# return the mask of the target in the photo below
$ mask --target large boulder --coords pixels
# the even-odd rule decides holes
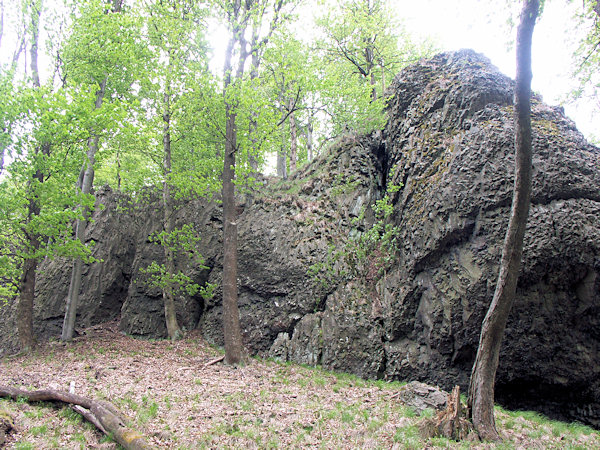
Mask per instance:
[[[481,322],[493,295],[511,203],[513,179],[513,81],[494,68],[486,58],[470,51],[442,54],[409,67],[398,76],[388,91],[388,122],[385,129],[367,136],[345,135],[314,161],[284,181],[263,180],[260,188],[239,208],[239,304],[244,343],[251,352],[357,374],[364,377],[424,381],[449,390],[455,383],[466,389],[477,346]],[[534,408],[560,418],[575,419],[600,427],[600,220],[600,150],[586,142],[560,108],[550,107],[533,97],[533,194],[517,296],[502,346],[497,381],[497,399],[512,407]],[[86,267],[78,325],[84,326],[119,317],[122,331],[144,337],[165,337],[162,298],[140,269],[163,258],[161,250],[147,238],[161,227],[160,198],[131,199],[106,189],[97,195],[105,209],[97,208],[86,238],[97,242],[94,251],[98,261]],[[177,262],[199,283],[210,282],[218,286],[212,299],[179,297],[179,319],[188,329],[198,327],[209,341],[221,346],[222,213],[218,202],[195,200],[179,205],[176,222],[193,224],[202,237],[201,253],[205,255],[207,269],[185,258]],[[367,231],[376,220],[372,205],[388,193],[393,210],[387,222],[398,229],[398,246],[378,249],[388,257],[382,271],[363,263],[359,271],[347,271],[348,242]],[[36,325],[40,336],[59,335],[71,264],[65,260],[43,263],[38,283]],[[10,340],[10,308],[1,310],[0,337],[5,350]]]
[[[512,81],[493,68],[488,61],[473,52],[446,53],[407,69],[394,81],[389,106],[390,119],[386,129],[391,171],[389,181],[405,185],[395,198],[395,220],[400,229],[402,246],[396,270],[379,285],[384,298],[384,338],[387,358],[386,375],[392,378],[417,378],[447,387],[456,382],[466,388],[477,345],[481,322],[493,295],[511,201],[514,163]],[[533,195],[524,248],[524,258],[515,303],[504,338],[496,384],[497,398],[512,406],[546,405],[546,411],[600,426],[600,366],[599,355],[600,290],[600,151],[585,140],[559,108],[549,107],[534,96],[532,108],[533,142]]]

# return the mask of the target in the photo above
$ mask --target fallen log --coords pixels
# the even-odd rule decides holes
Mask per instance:
[[[35,402],[46,401],[59,402],[80,407],[75,409],[78,412],[105,434],[109,435],[127,450],[144,450],[152,448],[142,435],[127,426],[120,412],[111,404],[107,402],[94,400],[68,392],[51,390],[28,391],[6,386],[0,386],[0,397],[12,398],[13,400],[24,399],[29,402]]]

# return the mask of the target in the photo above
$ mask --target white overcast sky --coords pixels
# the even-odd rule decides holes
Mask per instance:
[[[409,31],[435,37],[439,45],[446,50],[457,50],[463,48],[471,48],[486,55],[502,72],[514,79],[515,73],[515,58],[513,42],[516,29],[511,30],[506,21],[506,13],[501,11],[495,15],[490,15],[492,11],[498,11],[506,1],[476,0],[421,0],[417,1],[403,0],[390,0]],[[573,2],[569,4],[564,0],[546,1],[545,9],[534,30],[532,56],[532,69],[533,73],[532,88],[543,95],[544,102],[555,105],[561,103],[573,86],[569,75],[571,70],[571,56],[577,45],[578,34],[586,30],[573,29],[572,17],[576,8],[581,8],[581,2]],[[593,122],[592,108],[584,104],[575,105],[565,104],[566,114],[575,121],[579,129],[588,137],[592,135],[600,138],[600,128]]]

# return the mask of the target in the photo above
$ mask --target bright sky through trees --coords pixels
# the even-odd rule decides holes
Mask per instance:
[[[487,0],[421,0],[417,2],[410,0],[390,0],[408,31],[422,37],[429,36],[435,38],[440,48],[444,50],[456,50],[462,48],[471,48],[486,55],[503,72],[514,78],[515,67],[513,46],[515,30],[507,26],[507,13],[505,3],[497,4]],[[565,101],[574,84],[570,76],[572,69],[572,56],[577,46],[578,40],[586,30],[576,26],[573,17],[581,6],[580,2],[568,2],[564,0],[547,1],[542,17],[537,26],[533,46],[533,90],[542,94],[546,103],[559,104]],[[600,131],[594,123],[593,106],[588,102],[581,100],[576,103],[565,103],[566,114],[575,121],[579,129],[588,137],[600,138]],[[216,29],[211,34],[214,62],[213,66],[220,73],[226,40]],[[10,24],[5,24],[6,29],[0,47],[0,63],[7,63],[11,58],[15,45],[14,36],[10,35]],[[319,9],[314,7],[299,9],[298,14],[308,16]],[[42,72],[47,71],[47,59],[40,54],[40,68]],[[17,0],[8,0],[6,7],[8,13],[11,3],[17,4]]]

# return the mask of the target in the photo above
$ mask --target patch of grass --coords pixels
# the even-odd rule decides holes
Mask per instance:
[[[399,443],[406,449],[418,449],[423,448],[423,444],[421,441],[417,425],[410,425],[398,428],[395,433],[393,437],[394,442]]]
[[[355,418],[351,411],[342,411],[341,416],[341,421],[344,423],[349,423],[347,424],[353,423]]]
[[[77,442],[80,442],[85,444],[88,441],[83,433],[75,433],[72,437],[73,440]]]
[[[171,398],[169,395],[166,395],[164,398],[165,407],[169,410],[172,409],[172,405]]]
[[[433,437],[435,438],[430,438],[427,443],[428,444],[427,448],[430,448],[430,446],[434,448],[451,448],[451,447],[456,445],[456,442],[442,437]]]
[[[158,415],[158,411],[159,407],[155,401],[149,399],[145,394],[142,398],[142,404],[138,412],[138,419],[141,423],[145,423],[154,418]]]
[[[427,408],[423,410],[420,415],[421,418],[431,418],[435,416],[436,415],[436,411],[434,409],[430,408]]]
[[[43,408],[39,407],[35,407],[30,410],[28,410],[24,412],[24,416],[28,418],[38,419],[42,419],[46,414],[46,413]]]
[[[78,424],[82,422],[82,420],[81,415],[76,412],[70,408],[65,408],[60,409],[59,414],[58,412],[59,417],[63,417],[66,421],[67,423],[74,424]]]
[[[14,449],[17,450],[35,450],[35,446],[32,444],[26,441],[24,442],[19,442],[15,443]]]
[[[32,435],[37,436],[39,436],[47,434],[48,430],[48,426],[46,425],[42,425],[38,426],[32,427],[30,431]]]

